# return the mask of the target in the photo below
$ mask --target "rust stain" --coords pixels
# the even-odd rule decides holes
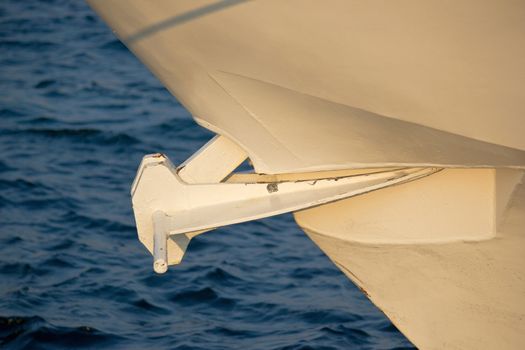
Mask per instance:
[[[267,189],[268,193],[278,192],[278,184],[276,183],[270,183],[267,185]]]
[[[363,287],[359,286],[358,287],[363,294],[365,294],[366,297],[370,299],[370,295],[369,294]]]

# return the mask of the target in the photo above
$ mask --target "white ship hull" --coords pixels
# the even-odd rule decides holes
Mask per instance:
[[[198,123],[229,140],[227,146],[215,147],[230,157],[232,167],[200,181],[221,181],[247,155],[258,174],[275,174],[276,178],[312,179],[315,173],[380,168],[444,168],[438,173],[402,185],[384,186],[372,192],[307,209],[312,205],[294,206],[296,221],[347,276],[352,279],[414,344],[425,349],[466,349],[521,348],[525,342],[525,189],[520,185],[525,167],[525,65],[525,5],[519,1],[480,2],[471,0],[449,1],[339,1],[265,0],[253,1],[89,0],[90,5],[105,19],[112,29],[193,115]],[[199,177],[187,170],[178,175],[186,183],[199,183]],[[142,242],[153,252],[152,239],[141,235]],[[134,199],[139,232],[144,225]],[[184,251],[191,234],[175,245]],[[234,218],[227,223],[242,222],[242,218]]]

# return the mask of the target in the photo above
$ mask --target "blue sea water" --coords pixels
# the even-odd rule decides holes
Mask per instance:
[[[117,39],[83,1],[69,0],[46,1],[26,0],[3,0],[0,4],[0,348],[13,349],[115,348],[132,349],[391,349],[413,348],[393,326],[297,227],[289,215],[223,228],[198,237],[192,242],[183,264],[160,276],[152,273],[152,258],[137,240],[130,204],[129,188],[142,155],[154,152],[164,152],[176,163],[182,162],[213,135],[196,125],[188,113]]]

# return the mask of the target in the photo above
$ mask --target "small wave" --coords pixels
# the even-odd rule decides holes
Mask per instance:
[[[346,326],[343,324],[337,324],[339,325],[328,327],[323,327],[319,330],[329,336],[337,337],[344,340],[350,344],[360,345],[365,344],[369,342],[370,334],[363,330]]]
[[[7,28],[11,26],[15,28],[19,28],[25,26],[32,26],[33,22],[29,19],[25,18],[7,18],[7,19],[0,22],[0,24],[3,28]],[[0,14],[3,14],[2,15],[6,13],[4,9],[0,7]]]
[[[0,117],[21,117],[26,115],[26,114],[19,111],[7,108],[1,108],[0,111]]]
[[[138,293],[131,289],[122,286],[106,285],[101,285],[95,284],[93,288],[86,288],[79,293],[88,296],[97,295],[98,298],[119,301],[122,303],[127,303],[131,300],[135,300],[139,299]]]
[[[89,107],[94,109],[107,111],[111,111],[124,110],[129,108],[131,104],[124,102],[112,102],[114,103],[94,104],[89,104]],[[119,98],[123,99],[130,100],[136,99],[140,97],[139,95],[123,94],[116,94],[115,90],[110,92],[115,98]]]
[[[291,345],[280,347],[275,348],[275,350],[336,350],[340,349],[338,347],[330,346],[315,345],[311,345],[306,341],[299,341],[298,343]]]
[[[0,343],[1,347],[17,349],[21,348],[44,349],[51,345],[54,347],[69,348],[73,348],[77,349],[82,348],[106,346],[122,342],[125,338],[111,334],[102,332],[90,326],[67,327],[59,326],[54,326],[41,317],[37,316],[27,317],[9,316],[7,317],[0,317]]]
[[[327,274],[333,274],[335,275],[333,270],[328,269],[324,268],[316,268],[298,267],[293,270],[291,274],[291,277],[299,279],[310,279],[315,278],[319,276],[324,276]]]
[[[15,276],[18,278],[22,278],[33,275],[36,276],[41,276],[45,275],[50,272],[48,269],[40,268],[35,266],[28,263],[16,262],[11,262],[7,263],[3,262],[0,262],[0,275],[5,276]]]
[[[205,287],[197,290],[188,290],[181,292],[176,293],[169,298],[171,301],[181,305],[188,306],[192,306],[192,305],[201,307],[204,306],[209,306],[221,309],[231,309],[236,306],[236,301],[233,299],[222,297],[213,289],[209,287]]]
[[[38,181],[18,178],[13,179],[0,179],[0,193],[2,193],[2,201],[0,205],[1,206],[16,208],[26,208],[30,210],[45,210],[49,208],[68,208],[70,209],[76,206],[72,200],[66,201],[64,199],[55,188]]]
[[[141,143],[138,139],[125,133],[115,133],[105,132],[101,130],[92,128],[82,128],[78,129],[74,128],[29,128],[27,129],[21,129],[7,130],[3,131],[4,134],[21,135],[30,135],[58,139],[69,139],[73,142],[87,142],[108,145],[123,145],[127,146]]]
[[[205,280],[224,284],[230,284],[237,283],[242,280],[242,279],[222,269],[217,267],[206,273],[205,277]]]
[[[51,117],[44,116],[35,117],[35,118],[19,121],[20,124],[35,125],[47,125],[52,124],[59,123],[59,121]]]
[[[300,311],[299,314],[302,320],[312,324],[318,324],[339,323],[354,322],[363,318],[359,315],[348,313],[347,311],[329,310],[312,310],[310,311]]]
[[[205,287],[205,288],[197,290],[191,290],[177,293],[169,299],[175,302],[185,304],[188,302],[193,303],[197,302],[197,303],[214,301],[218,299],[219,297],[213,289],[209,287]]]
[[[72,259],[65,259],[57,254],[54,254],[51,258],[47,259],[40,265],[45,266],[47,268],[57,269],[72,268],[76,266],[72,263]],[[52,248],[45,248],[49,251],[54,251],[59,250],[54,247]],[[59,248],[60,249],[64,250],[65,249]]]
[[[95,16],[91,15],[85,15],[84,18],[87,22],[92,23],[94,23],[98,21],[98,20]]]
[[[257,335],[257,332],[251,330],[241,329],[235,329],[231,327],[227,327],[219,326],[211,330],[210,333],[212,333],[229,337],[234,337],[242,339],[243,338],[251,338]]]
[[[50,91],[47,91],[44,95],[45,97],[52,98],[62,98],[67,97],[71,95],[71,91],[67,90],[64,90],[54,89]]]
[[[19,178],[11,180],[0,179],[0,189],[14,189],[26,191],[33,191],[36,189],[40,189],[48,191],[52,191],[52,189],[44,184]]]
[[[94,218],[89,216],[83,215],[73,211],[68,211],[56,220],[59,222],[67,222],[69,225],[74,224],[79,227],[94,231],[107,232],[123,233],[135,232],[135,227],[127,224],[122,223],[101,218]]]
[[[56,137],[80,137],[80,138],[96,136],[101,135],[102,131],[95,129],[84,128],[82,129],[74,129],[62,128],[58,129],[42,128],[30,128],[26,129],[19,129],[12,132],[17,133],[24,133],[31,134],[39,136]]]
[[[172,312],[171,311],[165,308],[155,305],[149,301],[144,298],[140,298],[135,300],[130,303],[134,307],[128,308],[125,309],[130,312],[135,313],[140,310],[140,311],[144,312],[144,311],[160,315],[168,315]]]
[[[7,172],[13,170],[15,169],[11,167],[10,167],[4,162],[0,160],[0,173]]]
[[[65,239],[58,242],[51,242],[51,244],[47,246],[46,247],[47,250],[52,251],[57,251],[64,250],[68,249],[72,247],[77,243],[71,239]],[[62,262],[56,260],[58,259],[54,258],[52,260],[47,263],[49,263],[54,265],[55,266],[62,266]],[[68,265],[70,265],[69,262]]]
[[[50,79],[46,79],[41,81],[39,81],[36,85],[35,83],[34,88],[39,89],[43,89],[52,86],[56,84],[56,80]]]
[[[0,40],[0,49],[12,50],[13,49],[21,49],[44,50],[49,50],[59,46],[55,43],[46,41],[31,41],[9,40]]]
[[[130,82],[125,85],[127,89],[132,89],[132,90],[136,89],[142,92],[149,92],[156,96],[160,94],[164,94],[165,95],[169,94],[166,89],[162,86],[152,85],[153,84],[148,84],[141,80],[142,81],[136,81]],[[174,102],[178,104],[178,103],[179,102],[175,101]]]

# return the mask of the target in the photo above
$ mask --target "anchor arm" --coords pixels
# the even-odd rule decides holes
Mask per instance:
[[[140,241],[154,254],[154,270],[159,273],[166,272],[168,264],[175,264],[181,261],[190,239],[206,230],[308,208],[421,178],[432,174],[440,170],[435,168],[406,168],[380,171],[312,180],[303,180],[260,182],[259,174],[253,174],[253,178],[244,176],[245,182],[237,183],[218,182],[201,184],[184,182],[176,169],[166,156],[159,154],[144,156],[132,192],[133,205]],[[220,176],[225,177],[223,168]]]

